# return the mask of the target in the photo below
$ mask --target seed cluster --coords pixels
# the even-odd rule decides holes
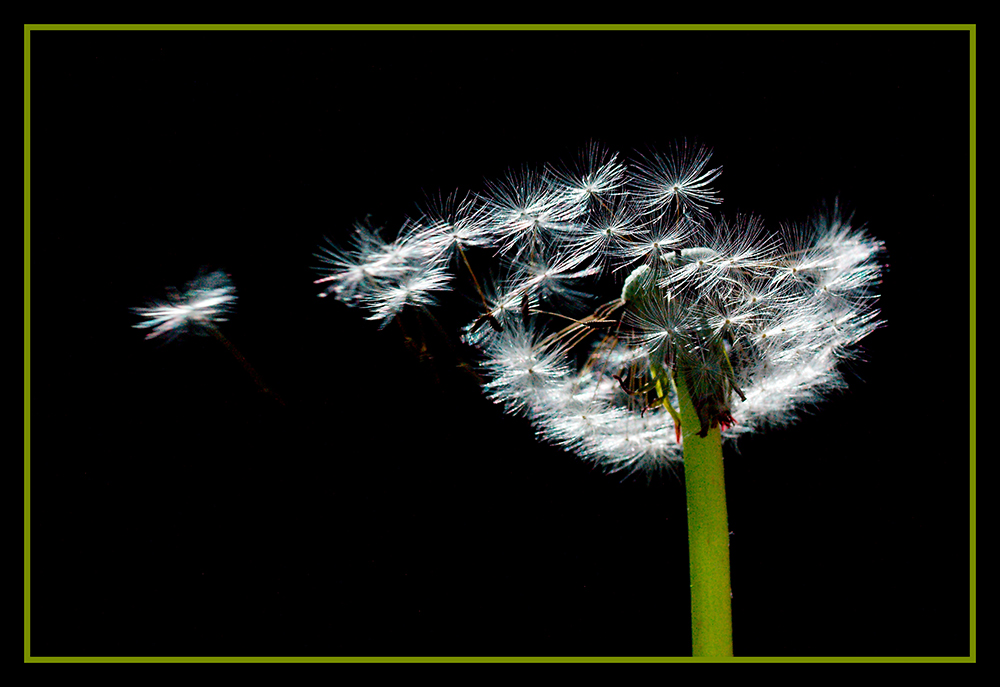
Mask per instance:
[[[710,167],[709,150],[680,142],[667,151],[624,161],[618,154],[591,144],[575,164],[516,170],[477,194],[443,197],[406,222],[393,241],[365,224],[357,224],[349,247],[327,246],[321,249],[323,294],[366,309],[370,319],[386,324],[407,308],[429,309],[464,276],[468,295],[479,310],[464,329],[463,340],[481,351],[488,395],[511,411],[529,416],[542,437],[611,469],[652,469],[681,459],[677,385],[682,382],[698,412],[700,435],[718,427],[726,438],[794,419],[797,410],[844,384],[838,364],[856,354],[856,344],[879,326],[874,289],[881,279],[881,244],[851,222],[836,205],[804,223],[768,231],[760,217],[716,218],[709,210],[722,201],[712,185],[722,169]],[[473,272],[473,253],[492,262],[489,278]]]

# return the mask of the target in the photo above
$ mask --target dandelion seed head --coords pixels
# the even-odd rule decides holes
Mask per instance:
[[[772,232],[759,215],[715,216],[710,211],[722,201],[714,185],[722,168],[710,165],[711,150],[683,141],[663,153],[651,152],[626,165],[615,152],[592,144],[576,164],[549,165],[541,173],[522,168],[459,201],[455,193],[406,224],[395,241],[384,241],[377,231],[360,226],[347,249],[328,248],[319,255],[326,271],[321,281],[337,299],[365,308],[383,326],[406,308],[431,308],[463,278],[465,301],[473,307],[461,340],[478,351],[488,398],[531,421],[539,437],[612,471],[673,469],[681,460],[677,386],[682,383],[697,410],[700,435],[718,427],[726,440],[790,423],[827,393],[845,386],[841,365],[858,357],[858,343],[880,326],[876,288],[882,278],[881,245],[835,204],[805,222],[783,224]],[[493,267],[491,274],[475,273],[469,255],[476,252]]]

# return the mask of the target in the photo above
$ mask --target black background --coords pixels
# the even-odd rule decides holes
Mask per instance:
[[[613,31],[370,32],[34,31],[31,35],[31,646],[32,655],[551,656],[682,656],[690,652],[683,480],[606,475],[570,454],[534,441],[531,426],[486,401],[443,346],[422,361],[394,326],[381,331],[358,311],[317,295],[314,252],[325,235],[340,243],[367,213],[392,232],[429,192],[479,189],[511,168],[570,158],[592,138],[620,152],[659,150],[684,137],[713,146],[725,214],[756,212],[771,225],[805,219],[822,202],[839,196],[888,248],[882,305],[887,326],[870,336],[845,393],[833,396],[796,426],[748,439],[726,459],[731,531],[735,652],[747,656],[960,656],[969,654],[968,264],[969,34],[964,31],[617,32]],[[239,291],[236,313],[221,329],[286,405],[260,392],[238,362],[211,337],[145,341],[130,309],[189,281],[202,266],[227,270]]]

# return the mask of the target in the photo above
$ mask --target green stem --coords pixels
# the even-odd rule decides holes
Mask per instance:
[[[711,429],[705,438],[698,436],[701,424],[681,374],[677,374],[676,382],[682,425],[689,545],[693,656],[698,657],[732,657],[732,625],[728,521],[720,431],[718,427]]]

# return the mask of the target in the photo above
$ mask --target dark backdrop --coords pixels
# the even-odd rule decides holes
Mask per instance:
[[[725,214],[759,212],[770,225],[804,219],[824,200],[840,197],[888,248],[882,305],[887,326],[870,336],[846,393],[834,396],[794,428],[754,437],[727,456],[736,654],[757,656],[968,655],[969,649],[968,260],[969,34],[961,31],[737,32],[386,32],[34,31],[31,37],[31,646],[33,655],[553,656],[684,655],[690,652],[683,484],[678,478],[608,476],[563,451],[535,442],[530,425],[486,401],[444,346],[421,359],[393,326],[381,332],[358,311],[316,296],[313,254],[325,235],[341,243],[366,213],[393,230],[428,192],[479,189],[511,167],[569,158],[592,138],[622,152],[661,150],[685,136],[713,146]],[[211,337],[145,341],[130,310],[193,278],[201,266],[228,270],[240,294],[235,314],[221,329],[286,404],[261,393],[237,361]]]

